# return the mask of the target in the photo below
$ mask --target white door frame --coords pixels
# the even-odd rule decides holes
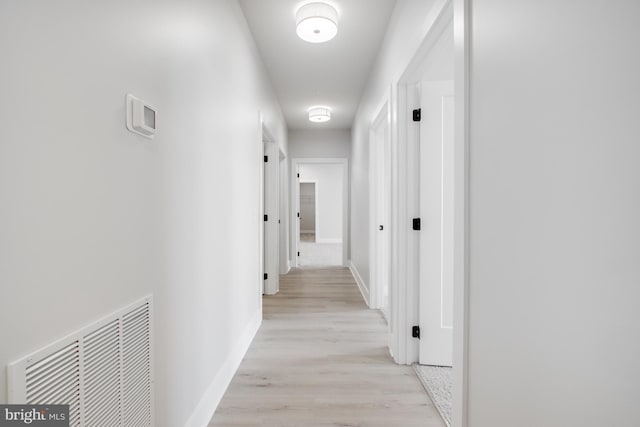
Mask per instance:
[[[264,294],[269,295],[273,295],[277,293],[279,289],[279,229],[278,225],[279,209],[279,177],[280,151],[279,147],[268,128],[262,122],[262,138],[264,149],[264,154],[268,159],[267,163],[263,161],[263,168],[265,180],[263,185],[264,209],[262,220],[263,222],[265,240],[264,245],[265,254],[264,259],[263,274],[267,274],[267,278],[264,282]],[[263,220],[267,217],[267,221]]]
[[[300,223],[298,216],[299,210],[299,180],[297,176],[300,164],[339,164],[343,166],[343,215],[342,238],[342,265],[347,267],[348,263],[349,214],[349,166],[348,159],[344,158],[292,158],[290,194],[291,192],[291,240],[292,254],[291,267],[298,267],[298,258],[297,254],[299,250],[300,235],[299,229]]]
[[[414,78],[445,25],[453,19],[454,39],[455,132],[454,221],[454,331],[453,343],[452,427],[467,427],[468,341],[469,222],[468,218],[469,202],[469,117],[468,113],[469,85],[470,13],[469,0],[438,0],[426,21],[427,31],[420,46],[397,85],[393,87],[390,96],[396,115],[392,110],[392,194],[392,224],[397,233],[392,233],[392,283],[396,283],[391,301],[390,349],[396,363],[411,364],[418,361],[418,341],[411,336],[411,327],[418,324],[418,304],[419,280],[418,269],[419,231],[412,231],[412,218],[419,217],[419,168],[418,159],[419,129],[412,121],[412,110],[419,107],[419,95],[415,85],[420,82]]]
[[[390,194],[385,194],[385,185],[389,185],[388,189],[391,193],[391,170],[379,170],[381,155],[388,160],[387,166],[391,169],[392,162],[391,149],[391,91],[389,90],[385,95],[370,125],[369,138],[370,144],[369,173],[370,193],[369,198],[371,218],[380,220],[370,222],[370,275],[369,279],[370,289],[370,296],[369,307],[373,309],[380,309],[388,322],[389,315],[392,283],[391,278],[391,240],[390,235],[393,231],[391,216],[391,199]],[[388,304],[384,308],[383,293],[383,276],[386,276],[389,299]],[[389,174],[381,179],[388,181],[381,188],[378,184],[380,173]],[[380,199],[386,199],[386,205],[382,209],[387,212],[381,212]],[[386,233],[382,234],[379,228],[382,224],[386,229]],[[384,258],[385,265],[381,264],[380,257]],[[386,152],[385,144],[390,152]],[[386,133],[381,136],[379,132]]]

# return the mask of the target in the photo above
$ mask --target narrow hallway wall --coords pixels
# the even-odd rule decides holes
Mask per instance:
[[[349,129],[318,129],[316,130],[289,130],[288,135],[290,158],[349,158],[351,150],[351,133]]]
[[[258,110],[286,153],[286,125],[240,8],[235,1],[215,2],[201,0],[173,1],[102,2],[25,0],[0,3],[0,49],[3,53],[0,82],[0,278],[3,304],[0,314],[0,403],[7,402],[5,365],[145,295],[153,294],[155,301],[156,427],[175,427],[207,416],[211,400],[260,320],[258,234],[260,218],[259,190],[262,149]],[[131,93],[158,107],[157,136],[151,141],[128,132],[125,126],[125,95]]]

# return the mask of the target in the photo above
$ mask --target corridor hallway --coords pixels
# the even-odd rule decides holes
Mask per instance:
[[[211,421],[209,426],[279,426],[302,427],[311,426],[414,427],[445,426],[411,367],[394,364],[386,346],[386,324],[378,311],[368,309],[349,270],[341,267],[336,268],[294,269],[287,275],[281,277],[279,295],[264,297],[264,321],[242,363]]]

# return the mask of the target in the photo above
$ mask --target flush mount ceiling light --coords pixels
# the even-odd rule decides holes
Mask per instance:
[[[320,123],[329,121],[331,118],[331,110],[327,107],[313,107],[308,110],[309,116],[309,120],[312,122]]]
[[[337,33],[338,13],[335,8],[328,4],[320,2],[313,2],[302,6],[296,13],[296,31],[298,36],[305,41],[312,43],[321,43],[331,40]]]

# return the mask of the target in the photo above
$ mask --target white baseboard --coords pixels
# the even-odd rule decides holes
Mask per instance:
[[[339,243],[341,244],[343,242],[342,239],[338,238],[337,239],[329,238],[317,238],[316,236],[316,243]]]
[[[348,266],[356,282],[366,304],[370,307],[370,296],[368,287],[365,284],[362,278],[354,264],[349,259]]]
[[[239,340],[229,354],[226,360],[209,386],[191,416],[186,423],[185,427],[206,427],[218,406],[256,334],[262,322],[262,313],[259,309],[246,327]]]

